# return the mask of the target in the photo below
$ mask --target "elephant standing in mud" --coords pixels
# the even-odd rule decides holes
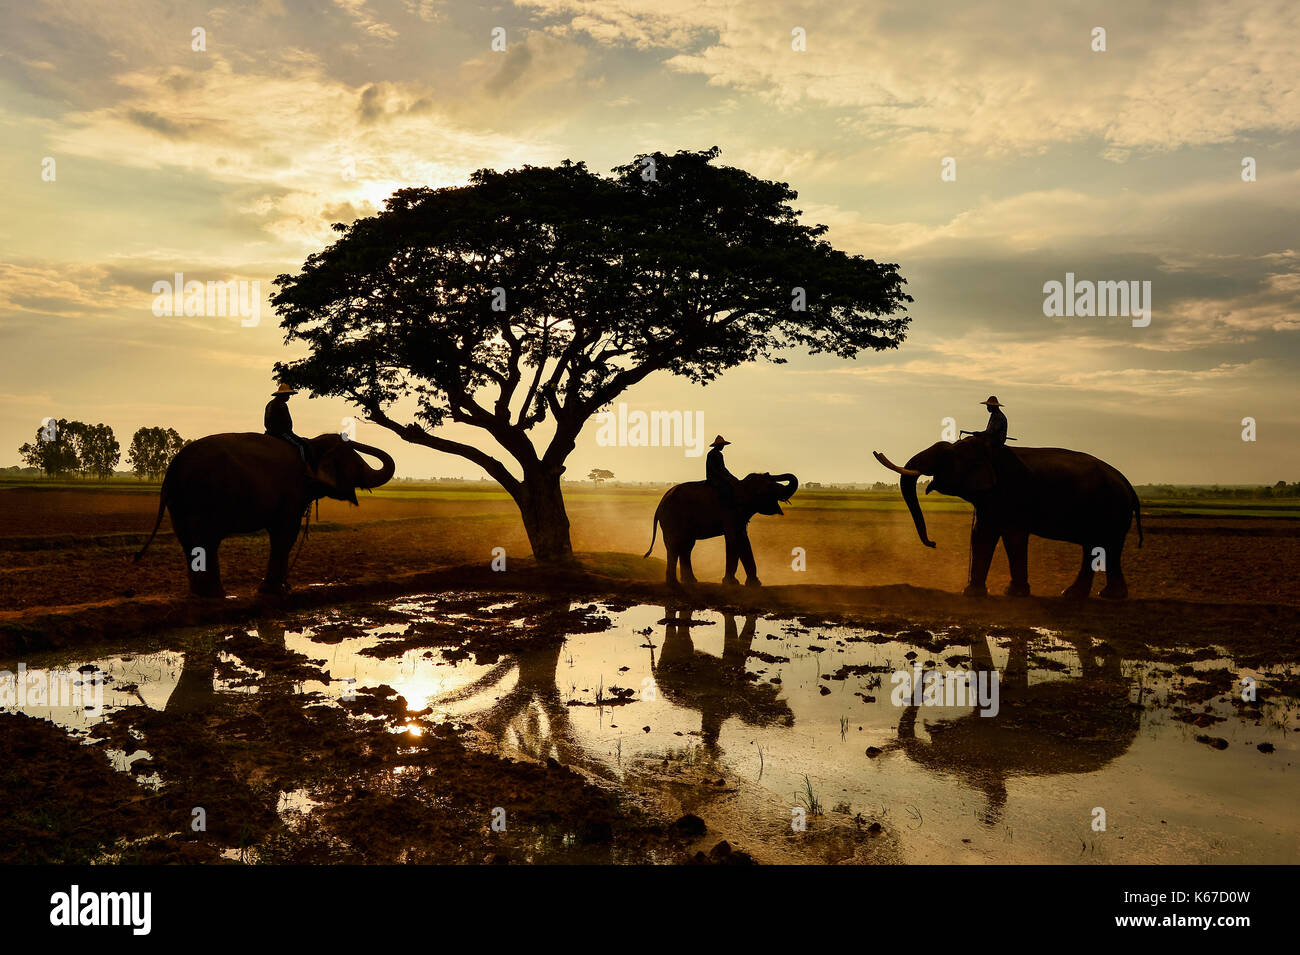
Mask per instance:
[[[325,496],[357,504],[355,490],[379,488],[393,478],[395,463],[385,451],[333,434],[323,434],[309,440],[317,471],[313,478],[305,469],[296,447],[274,436],[254,433],[228,433],[203,437],[182,448],[171,462],[163,482],[156,524],[148,540],[134,559],[138,562],[155,538],[166,507],[186,561],[191,592],[204,597],[223,597],[218,551],[221,541],[229,535],[267,530],[270,536],[270,555],[262,593],[287,591],[288,559],[309,504]],[[362,453],[378,458],[382,467],[374,469],[361,457]]]
[[[648,557],[653,550],[656,534],[662,527],[667,555],[666,581],[671,589],[678,589],[677,564],[680,559],[682,582],[696,583],[691,563],[691,551],[698,540],[724,536],[726,541],[726,572],[722,583],[737,585],[738,581],[735,575],[738,561],[746,568],[746,586],[760,586],[747,529],[748,522],[755,514],[782,515],[781,502],[788,502],[798,488],[798,479],[792,474],[751,473],[735,484],[733,506],[725,506],[716,488],[705,481],[690,482],[673,486],[663,496],[654,515],[651,546],[643,557]]]
[[[925,490],[964,498],[976,507],[971,533],[969,575],[965,595],[986,594],[986,578],[998,541],[1002,539],[1012,573],[1007,595],[1026,596],[1030,593],[1027,567],[1029,534],[1082,546],[1082,565],[1077,577],[1061,596],[1083,598],[1090,594],[1096,561],[1108,578],[1101,597],[1123,600],[1128,592],[1122,569],[1122,550],[1131,522],[1136,516],[1139,545],[1142,537],[1139,499],[1126,477],[1111,465],[1086,453],[1058,448],[994,448],[978,435],[953,443],[941,441],[914,456],[901,468],[879,452],[873,452],[879,463],[901,475],[900,487],[922,542],[932,548],[916,492],[917,478],[923,474],[935,477]]]

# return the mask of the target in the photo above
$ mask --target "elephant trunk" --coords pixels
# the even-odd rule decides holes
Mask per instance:
[[[377,469],[363,463],[366,469],[366,474],[358,484],[359,488],[372,489],[382,486],[392,479],[395,473],[395,463],[393,458],[386,452],[378,448],[353,441],[350,445],[357,451],[377,458],[382,462],[382,466]]]
[[[772,476],[772,480],[779,484],[783,484],[787,487],[783,492],[779,493],[778,497],[781,501],[788,502],[797,491],[799,484],[797,477],[791,473],[786,473]]]
[[[919,537],[924,545],[932,548],[937,545],[927,537],[925,520],[919,502],[917,494],[917,474],[903,474],[900,480],[901,490],[910,512]]]

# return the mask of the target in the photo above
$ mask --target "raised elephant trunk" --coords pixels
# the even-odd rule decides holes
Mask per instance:
[[[919,503],[917,492],[917,482],[918,476],[914,474],[904,474],[900,480],[901,490],[910,512],[919,537],[925,546],[934,548],[936,544],[928,538],[924,516]]]
[[[381,486],[389,482],[395,474],[395,463],[393,458],[386,452],[381,449],[353,441],[349,445],[356,451],[379,459],[382,463],[382,467],[377,469],[365,464],[366,474],[356,486],[365,489],[373,489]]]
[[[883,465],[901,475],[900,487],[920,539],[928,548],[937,546],[927,536],[925,520],[919,504],[916,487],[918,478],[923,472],[914,468],[897,466],[878,451],[873,453],[877,460]]]
[[[784,502],[788,502],[797,491],[799,484],[797,477],[791,473],[784,473],[786,474],[773,475],[772,480],[777,483],[785,485],[786,490],[778,494],[778,499]]]

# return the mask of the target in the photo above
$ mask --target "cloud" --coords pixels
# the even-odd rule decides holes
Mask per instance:
[[[533,32],[508,42],[505,52],[489,52],[464,64],[461,74],[469,76],[489,71],[491,75],[480,85],[492,99],[518,98],[528,93],[549,89],[572,80],[582,69],[587,54],[583,47],[566,39],[540,32]]]
[[[26,313],[41,316],[86,316],[102,314],[105,309],[138,304],[141,291],[121,282],[104,266],[57,263],[25,264],[0,263],[0,314]]]
[[[642,3],[623,0],[516,0],[516,6],[530,10],[545,19],[560,22],[552,24],[552,30],[573,35],[586,35],[599,42],[642,49],[684,48],[696,45],[705,38],[716,34],[729,15],[719,7],[692,0],[646,0]]]
[[[5,168],[36,183],[32,157],[58,157],[58,183],[13,190],[3,236],[15,254],[0,270],[5,372],[15,394],[51,389],[70,407],[194,394],[190,428],[226,428],[269,375],[270,362],[291,352],[265,306],[260,328],[198,318],[159,322],[149,313],[151,283],[179,271],[196,280],[271,279],[335,238],[329,224],[375,213],[397,187],[462,183],[474,169],[578,159],[602,170],[642,150],[723,146],[724,161],[798,188],[806,221],[828,223],[834,246],[898,264],[916,301],[905,347],[850,363],[792,357],[790,364],[738,369],[704,392],[657,375],[628,399],[652,404],[665,393],[752,433],[755,458],[785,456],[788,442],[806,442],[810,466],[833,460],[846,479],[864,467],[844,438],[845,422],[902,440],[947,406],[962,414],[991,390],[1016,397],[1015,424],[1099,448],[1118,442],[1166,479],[1207,454],[1195,440],[1225,399],[1271,421],[1268,469],[1298,459],[1278,421],[1290,416],[1300,358],[1300,263],[1297,256],[1300,6],[1275,0],[1224,4],[1115,0],[1034,8],[990,0],[903,3],[658,0],[522,0],[489,8],[431,0],[341,0],[313,7],[277,2],[214,7],[184,0],[124,0],[116,5],[39,2],[5,9],[0,74]],[[1080,278],[1153,281],[1153,325],[1136,330],[1125,320],[1053,320],[1042,315],[1042,283],[1072,270]],[[1108,29],[1108,52],[1092,54],[1088,34],[1099,23]],[[508,53],[489,51],[490,27],[509,29]],[[1240,181],[1241,156],[1258,157],[1259,182]],[[958,182],[938,181],[942,156],[957,158]],[[207,28],[208,52],[190,50],[190,30]],[[14,447],[30,436],[28,422],[0,436]],[[789,48],[794,26],[807,29],[807,53]],[[432,473],[477,473],[436,457]],[[1244,477],[1264,456],[1222,465]],[[850,413],[856,404],[875,412],[864,424]]]
[[[327,76],[318,64],[308,62],[284,67],[272,74],[242,72],[224,57],[214,54],[206,70],[188,72],[180,83],[176,71],[137,70],[116,77],[125,94],[120,103],[68,115],[50,131],[51,146],[59,155],[82,156],[135,169],[179,168],[212,181],[260,190],[260,200],[244,204],[269,234],[302,249],[329,239],[330,212],[345,206],[373,210],[397,188],[413,185],[440,185],[464,181],[474,169],[487,165],[516,164],[535,157],[545,143],[472,129],[435,111],[429,90],[420,84],[370,83],[357,88]]]
[[[1250,130],[1300,130],[1300,104],[1291,81],[1300,71],[1300,7],[1286,0],[1266,0],[1228,5],[1207,0],[1170,7],[1155,0],[1035,8],[1030,30],[1019,7],[993,1],[950,0],[907,9],[861,1],[794,9],[776,0],[755,0],[742,7],[658,0],[519,0],[522,5],[600,43],[658,49],[671,69],[793,109],[820,106],[850,109],[861,129],[892,128],[916,154],[932,155],[942,146],[993,155],[1097,139],[1110,157],[1135,149],[1171,149],[1188,145],[1231,142]],[[1100,23],[1108,26],[1107,51],[1091,51],[1091,30]],[[807,52],[791,49],[791,30],[806,29]]]
[[[369,38],[382,42],[391,42],[397,38],[398,32],[394,27],[374,17],[366,0],[333,0],[335,6],[344,11],[350,18],[361,32]]]

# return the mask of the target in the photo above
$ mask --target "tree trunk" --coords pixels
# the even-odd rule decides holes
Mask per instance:
[[[569,563],[574,560],[570,538],[570,526],[563,499],[559,473],[530,469],[515,497],[535,559],[541,563]]]

